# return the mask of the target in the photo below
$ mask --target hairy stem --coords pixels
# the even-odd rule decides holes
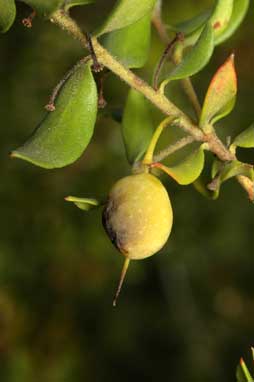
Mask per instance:
[[[153,159],[154,162],[159,162],[161,161],[178,150],[179,150],[187,145],[191,144],[191,143],[195,142],[195,139],[191,136],[186,136],[179,140],[175,143],[170,145],[166,148],[162,150],[155,155]]]

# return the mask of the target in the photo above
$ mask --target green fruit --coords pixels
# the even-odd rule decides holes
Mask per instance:
[[[139,174],[128,176],[116,182],[111,190],[105,207],[103,213],[103,225],[112,242],[123,255],[127,257],[122,273],[119,286],[116,297],[119,293],[130,259],[140,260],[151,256],[160,250],[166,242],[170,234],[172,226],[173,218],[172,208],[168,194],[162,183],[154,176],[148,173]],[[115,298],[114,305],[117,302]]]
[[[128,258],[137,260],[146,258],[153,255],[163,247],[167,240],[171,230],[173,217],[170,200],[166,190],[162,184],[155,176],[145,173],[128,176],[120,180],[115,184],[110,192],[103,214],[103,220],[104,226],[110,238],[119,251]]]

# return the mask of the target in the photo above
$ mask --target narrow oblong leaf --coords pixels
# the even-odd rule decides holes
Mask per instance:
[[[96,36],[99,36],[105,33],[111,32],[111,31],[123,28],[128,26],[136,22],[146,15],[152,11],[155,4],[156,0],[117,0],[117,1],[112,11],[102,26],[95,33]]]
[[[151,115],[148,101],[146,100],[144,96],[135,90],[130,88],[123,116],[122,126],[122,130],[123,138],[125,146],[127,158],[130,164],[131,164],[138,160],[142,157],[145,152],[152,137],[154,129],[151,119]]]
[[[201,114],[200,119],[200,127],[203,128],[208,124],[220,119],[229,113],[232,109],[236,95],[237,91],[237,79],[234,64],[234,57],[232,54],[221,67],[217,71],[211,81],[207,91],[203,105]]]
[[[3,33],[7,32],[12,25],[15,19],[16,15],[16,8],[15,1],[13,0],[0,0],[0,32]]]
[[[102,203],[96,199],[90,198],[82,198],[73,196],[69,196],[65,198],[66,201],[74,203],[78,208],[85,211],[90,211],[88,210],[94,209],[100,206]]]
[[[253,148],[254,146],[254,122],[251,126],[242,132],[234,139],[233,144],[235,146],[241,147],[244,148]]]
[[[119,61],[126,66],[130,68],[139,68],[143,66],[146,62],[148,57],[150,45],[151,29],[151,14],[149,13],[141,19],[137,21],[137,22],[126,27],[112,32],[108,34],[103,37],[102,43],[109,52]]]
[[[198,39],[196,43],[186,55],[183,59],[179,65],[177,65],[169,75],[167,81],[181,79],[192,76],[201,70],[208,62],[213,52],[214,46],[213,28],[209,22],[203,30]]]
[[[232,15],[228,24],[224,31],[215,38],[215,45],[221,44],[223,42],[230,38],[238,28],[242,22],[248,10],[250,1],[248,0],[234,0]]]
[[[204,165],[204,152],[202,147],[201,147],[189,155],[182,161],[178,164],[172,167],[168,167],[160,163],[152,163],[151,167],[157,168],[165,172],[177,182],[181,185],[188,185],[194,182],[200,175],[203,169]]]
[[[11,153],[11,157],[16,157],[27,161],[46,169],[63,167],[76,161],[81,155],[90,141],[93,133],[97,110],[97,88],[89,65],[84,63],[80,65],[66,82],[60,92],[55,103],[56,108],[54,112],[49,112],[26,143]]]
[[[232,14],[233,10],[233,6],[234,0],[217,0],[215,4],[214,8],[210,21],[214,29],[215,38],[221,34],[223,33],[223,32],[227,27],[230,21]]]
[[[35,10],[37,14],[38,14],[41,16],[48,16],[58,9],[64,4],[64,0],[21,0]]]
[[[96,1],[94,0],[68,0],[65,2],[64,9],[68,11],[71,8],[75,6],[80,6],[94,3]]]

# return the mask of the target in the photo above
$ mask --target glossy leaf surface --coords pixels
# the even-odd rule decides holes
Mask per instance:
[[[223,33],[223,32],[227,27],[230,21],[232,14],[233,10],[233,6],[234,0],[217,0],[211,17],[210,21],[214,29],[215,38],[216,37]]]
[[[59,8],[64,4],[64,0],[21,0],[27,4],[37,12],[35,13],[37,13],[42,16],[48,16],[58,9]]]
[[[88,210],[94,209],[101,205],[101,204],[98,200],[91,198],[82,198],[73,196],[69,196],[65,198],[66,201],[74,203],[78,208],[85,211],[90,211]]]
[[[220,44],[230,38],[238,28],[242,22],[247,12],[249,5],[250,1],[248,0],[234,0],[232,15],[228,24],[224,31],[218,36],[216,37],[215,42],[216,45]]]
[[[208,62],[213,52],[214,44],[213,29],[210,24],[207,24],[200,35],[200,36],[193,48],[188,52],[179,65],[176,66],[168,77],[168,81],[180,79],[184,78],[189,77],[200,71]]]
[[[16,8],[15,1],[13,0],[0,0],[0,32],[4,33],[7,32],[12,25],[15,19],[16,15]]]
[[[63,167],[76,161],[81,155],[90,141],[93,133],[97,110],[97,89],[90,68],[87,64],[83,64],[78,67],[74,73],[66,82],[61,90],[55,103],[56,108],[54,112],[49,112],[26,143],[11,154],[14,157],[20,158],[44,168],[54,168]]]
[[[201,147],[189,155],[181,162],[173,167],[169,167],[165,166],[161,163],[155,163],[151,166],[161,170],[166,173],[171,177],[178,183],[182,185],[187,185],[193,183],[200,175],[203,169],[204,165],[204,152]]]
[[[130,164],[138,160],[142,157],[145,152],[152,137],[154,129],[151,119],[150,111],[148,102],[142,94],[131,88],[128,95],[123,117],[122,126],[122,130],[123,138],[126,150],[127,157]]]
[[[136,22],[152,11],[155,4],[156,0],[117,0],[117,1],[112,11],[100,29],[94,33],[98,36],[118,29],[126,27]]]
[[[111,54],[119,61],[126,66],[130,68],[138,68],[144,66],[147,59],[149,53],[151,32],[151,17],[150,12],[141,19],[135,23],[131,25],[121,29],[112,32],[104,36],[102,43]]]
[[[207,123],[213,123],[228,114],[232,109],[234,105],[234,101],[237,91],[237,79],[234,64],[234,57],[232,54],[221,67],[217,71],[211,81],[206,94],[202,109],[200,120],[200,125],[203,129]]]
[[[253,148],[254,146],[254,122],[251,126],[242,132],[234,139],[233,144],[235,146],[241,147],[244,148]]]
[[[71,8],[75,6],[80,6],[90,4],[95,2],[95,0],[67,0],[64,6],[65,10],[69,10]]]

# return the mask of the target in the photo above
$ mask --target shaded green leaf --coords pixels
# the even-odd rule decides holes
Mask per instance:
[[[13,0],[0,0],[0,32],[4,33],[7,32],[12,25],[15,19],[16,15],[16,8],[15,1]]]
[[[228,24],[224,31],[215,38],[215,43],[216,45],[220,44],[230,38],[238,28],[242,22],[247,12],[249,5],[250,1],[248,0],[234,0],[232,15]]]
[[[137,21],[137,22],[126,27],[112,32],[103,37],[102,43],[109,52],[119,61],[126,66],[130,68],[138,68],[144,66],[147,60],[149,52],[150,45],[151,27],[151,14],[149,13],[141,19]]]
[[[197,15],[190,19],[180,23],[174,26],[169,26],[169,30],[170,29],[176,32],[181,32],[186,36],[187,36],[195,32],[199,29],[205,24],[206,24],[208,20],[211,15],[211,9],[209,9]]]
[[[235,146],[241,147],[244,148],[253,148],[254,146],[254,122],[251,126],[242,132],[234,139],[233,144]]]
[[[142,157],[145,152],[152,137],[154,130],[150,112],[149,104],[145,97],[134,89],[130,89],[127,99],[123,117],[122,126],[122,131],[127,157],[130,164],[138,160]]]
[[[215,38],[223,33],[223,32],[227,27],[230,21],[233,9],[233,6],[234,0],[217,0],[214,7],[210,21],[214,29],[214,32]]]
[[[198,177],[193,183],[194,188],[202,195],[207,198],[210,199],[214,200],[218,198],[219,194],[219,192],[217,191],[212,191],[207,188],[207,185],[204,180],[202,176],[202,175]]]
[[[171,177],[178,183],[182,185],[187,185],[193,183],[200,175],[203,169],[204,165],[204,152],[202,147],[201,147],[189,155],[182,161],[178,164],[172,167],[168,167],[160,163],[153,163],[151,167],[160,169],[166,173]]]
[[[209,123],[213,123],[228,114],[232,109],[237,91],[237,79],[234,64],[234,57],[232,54],[221,67],[217,71],[211,81],[206,94],[202,109],[200,120],[200,127],[203,128]]]
[[[34,164],[48,169],[53,168],[63,167],[76,161],[81,155],[90,141],[93,133],[97,110],[97,91],[95,82],[88,64],[81,64],[66,82],[60,92],[55,103],[56,111],[49,112],[32,135],[24,145],[12,152],[11,156],[23,159]]]
[[[254,179],[254,173],[253,166],[249,165],[250,164],[243,163],[237,160],[233,161],[229,163],[224,163],[216,159],[213,163],[212,168],[211,174],[213,179],[211,183],[208,185],[208,189],[212,191],[219,192],[222,183],[233,177],[241,175],[247,177],[253,181]]]
[[[173,70],[166,81],[175,80],[185,78],[193,75],[200,71],[208,62],[213,52],[214,45],[213,38],[214,40],[213,34],[213,30],[210,23],[208,23],[201,33],[199,38],[196,43],[179,64]]]
[[[112,11],[104,23],[95,33],[96,37],[114,30],[121,29],[130,25],[136,22],[152,11],[155,4],[156,0],[117,0],[117,1]]]
[[[80,6],[90,4],[95,2],[95,0],[67,0],[65,3],[64,7],[67,11],[71,8],[75,6]]]
[[[41,15],[42,16],[48,16],[58,9],[64,4],[64,0],[21,0],[24,2],[35,10],[37,14]]]
[[[82,198],[73,196],[69,196],[65,198],[66,201],[74,203],[78,208],[85,211],[90,211],[88,210],[94,209],[100,206],[101,204],[101,202],[95,199],[91,198]]]

